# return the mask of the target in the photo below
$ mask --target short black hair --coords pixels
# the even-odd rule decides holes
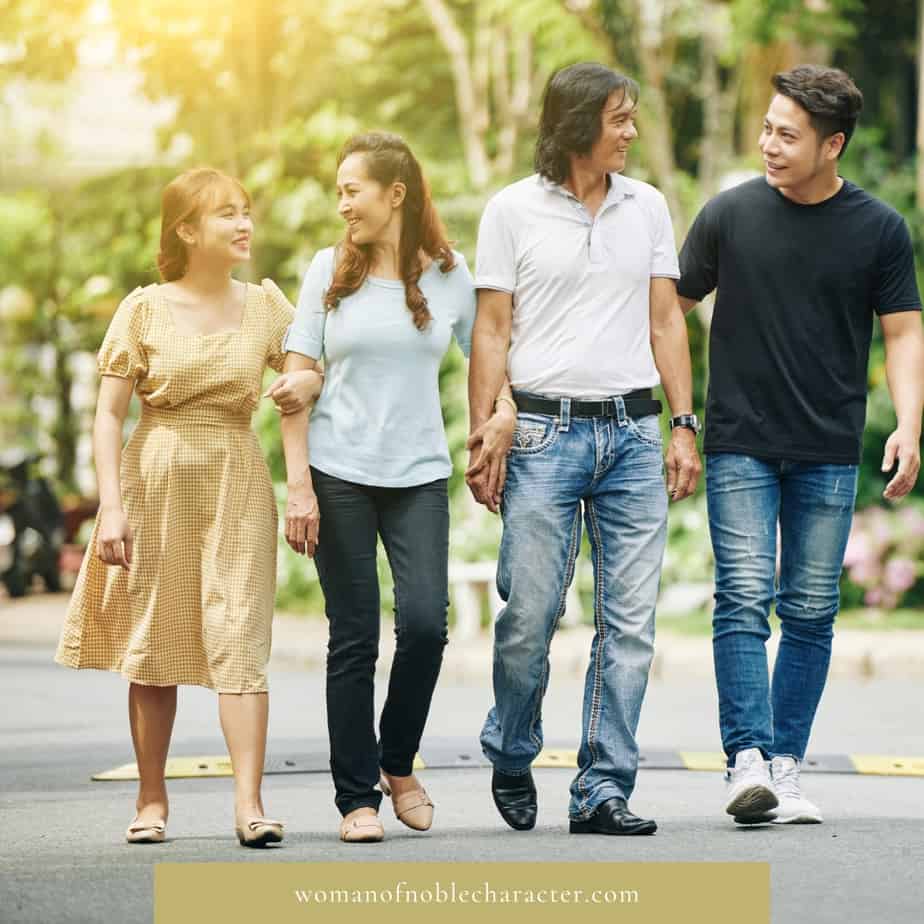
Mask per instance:
[[[545,88],[534,162],[536,171],[541,175],[559,184],[566,180],[570,167],[569,155],[586,155],[600,136],[602,129],[601,113],[609,98],[614,92],[621,91],[635,103],[639,98],[639,85],[633,80],[598,63],[584,62],[564,67],[551,76]]]
[[[813,127],[822,140],[840,131],[844,134],[845,140],[840,153],[844,153],[855,129],[856,123],[863,106],[863,95],[848,74],[839,69],[815,65],[801,65],[788,71],[775,74],[770,80],[777,92],[791,99],[807,111]]]

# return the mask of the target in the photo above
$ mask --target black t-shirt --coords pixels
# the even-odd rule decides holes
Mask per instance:
[[[705,452],[738,452],[762,458],[854,464],[860,460],[866,401],[868,360],[874,311],[880,314],[920,309],[910,234],[898,212],[846,180],[837,194],[818,205],[800,205],[786,198],[760,177],[715,196],[699,213],[681,250],[679,294],[697,300],[718,288],[710,336],[710,377],[706,413]]]

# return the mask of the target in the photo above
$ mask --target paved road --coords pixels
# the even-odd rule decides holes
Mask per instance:
[[[722,783],[717,773],[643,770],[632,807],[659,820],[659,835],[644,839],[575,838],[566,834],[567,770],[539,770],[540,820],[537,830],[525,834],[507,830],[490,804],[488,770],[431,770],[425,779],[437,806],[436,825],[428,835],[416,835],[396,823],[385,809],[386,843],[353,848],[337,842],[331,784],[326,774],[272,775],[265,780],[267,812],[287,821],[286,844],[274,851],[244,852],[231,836],[231,782],[227,778],[172,781],[169,843],[147,848],[125,846],[121,838],[133,806],[133,783],[90,783],[90,773],[132,760],[125,716],[126,688],[119,677],[97,672],[74,673],[54,666],[46,646],[0,647],[0,835],[0,921],[14,923],[150,921],[153,864],[159,861],[232,861],[239,862],[377,860],[598,861],[764,861],[772,863],[772,921],[815,924],[876,919],[887,924],[920,922],[924,893],[919,870],[924,857],[924,778],[885,778],[851,775],[811,775],[806,784],[829,818],[823,826],[738,829],[720,814]],[[812,747],[818,753],[924,754],[920,684],[909,680],[833,681],[822,706]],[[651,685],[640,732],[642,748],[717,750],[712,687],[694,678],[663,679]],[[324,748],[323,680],[317,673],[277,670],[273,674],[270,756],[284,756]],[[474,685],[442,684],[435,698],[428,737],[474,740],[491,695],[480,680]],[[222,754],[215,697],[203,690],[183,689],[172,754]],[[579,681],[553,678],[544,719],[547,742],[574,747],[582,692]]]

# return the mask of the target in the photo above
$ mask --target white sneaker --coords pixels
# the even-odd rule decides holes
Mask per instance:
[[[771,775],[779,800],[779,806],[773,823],[782,824],[808,824],[821,823],[823,819],[818,807],[803,796],[800,783],[800,762],[791,757],[777,756],[771,761]]]
[[[737,823],[744,824],[764,823],[773,820],[775,816],[774,810],[778,804],[773,784],[761,751],[757,748],[750,748],[736,754],[734,767],[726,771],[727,791],[725,810],[727,814],[732,815]]]

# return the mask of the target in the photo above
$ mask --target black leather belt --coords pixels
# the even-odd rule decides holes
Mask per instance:
[[[639,389],[622,396],[625,407],[626,416],[634,418],[660,414],[662,407],[661,401],[652,398],[652,389]],[[513,398],[519,410],[525,412],[554,416],[561,415],[562,398],[542,398],[514,391]],[[611,399],[593,401],[570,399],[570,416],[583,418],[596,417],[617,417],[616,403]]]

